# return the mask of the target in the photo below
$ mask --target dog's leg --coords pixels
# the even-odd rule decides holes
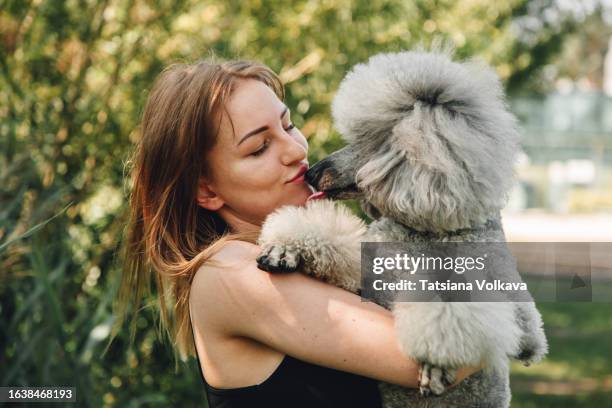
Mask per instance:
[[[397,333],[401,348],[406,355],[421,363],[422,367],[419,386],[423,395],[443,393],[454,380],[456,369],[460,367],[475,367],[483,364],[485,370],[495,370],[508,365],[508,354],[517,353],[521,332],[515,320],[513,304],[501,302],[486,303],[432,302],[415,303],[397,302],[393,308]]]
[[[262,228],[259,240],[262,251],[257,258],[258,268],[274,273],[299,271],[356,293],[360,282],[360,243],[366,231],[364,223],[343,206],[327,200],[309,202],[305,207],[283,207],[269,216]]]
[[[524,365],[529,366],[530,364],[539,362],[548,351],[548,346],[546,337],[544,332],[542,319],[540,314],[533,302],[515,302],[515,310],[517,323],[522,331],[522,336],[520,342],[520,348],[518,353],[515,357],[523,362]]]

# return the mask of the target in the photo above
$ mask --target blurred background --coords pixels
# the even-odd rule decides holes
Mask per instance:
[[[294,122],[309,139],[311,164],[343,145],[330,120],[330,103],[341,79],[350,67],[376,53],[404,50],[440,37],[455,44],[457,57],[480,57],[494,66],[506,86],[509,104],[521,121],[524,153],[517,165],[518,182],[503,217],[509,241],[612,241],[612,0],[458,0],[304,0],[291,2],[268,0],[0,0],[0,386],[75,385],[81,406],[204,406],[204,392],[194,359],[175,366],[171,346],[156,335],[155,308],[145,306],[138,319],[139,330],[133,347],[128,347],[127,328],[103,357],[102,353],[113,321],[111,305],[121,269],[115,257],[125,221],[127,190],[123,167],[139,134],[138,125],[145,98],[156,75],[169,63],[213,56],[223,59],[254,59],[267,64],[279,74],[287,87],[287,100]],[[612,393],[612,304],[603,302],[540,302],[551,351],[544,363],[528,368],[512,366],[513,407],[609,406]]]

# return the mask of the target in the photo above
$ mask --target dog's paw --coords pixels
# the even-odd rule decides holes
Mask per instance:
[[[519,353],[516,357],[517,360],[521,361],[524,366],[528,367],[533,364],[540,362],[543,357],[546,353],[545,346],[539,347],[522,347]]]
[[[280,244],[265,246],[256,259],[257,264],[259,268],[265,271],[273,273],[286,273],[293,272],[299,269],[302,259],[299,252],[296,249]]]
[[[426,363],[421,363],[419,371],[419,389],[422,396],[441,395],[456,381],[456,370],[453,369],[437,367]]]
[[[547,353],[548,351],[548,344],[542,328],[540,328],[529,335],[524,336],[521,342],[518,353],[514,357],[523,363],[523,365],[528,366],[540,362]]]
[[[534,361],[535,354],[533,349],[522,349],[516,358],[522,362],[524,366],[529,367]]]

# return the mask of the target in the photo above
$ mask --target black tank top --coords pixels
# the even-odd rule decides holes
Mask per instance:
[[[376,381],[365,377],[308,363],[286,355],[272,375],[263,382],[257,385],[237,388],[221,389],[210,386],[205,379],[195,344],[194,334],[194,346],[200,374],[206,390],[207,399],[209,408],[338,408],[381,408],[381,399]]]

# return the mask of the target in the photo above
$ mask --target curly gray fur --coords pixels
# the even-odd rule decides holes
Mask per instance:
[[[355,177],[368,202],[391,217],[417,229],[429,231],[454,230],[485,222],[488,215],[502,208],[506,201],[506,195],[513,183],[513,163],[519,148],[519,138],[515,117],[507,110],[501,83],[493,70],[484,64],[476,61],[460,63],[452,61],[447,53],[406,52],[373,56],[367,63],[355,66],[342,82],[332,105],[333,122],[345,140],[363,153],[358,155],[364,160]]]

